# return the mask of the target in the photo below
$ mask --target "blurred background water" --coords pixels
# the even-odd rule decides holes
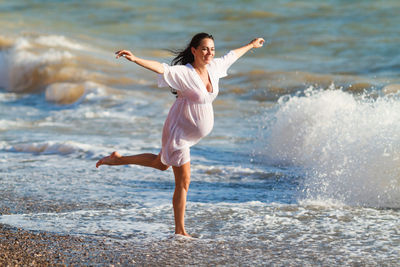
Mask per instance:
[[[205,31],[214,35],[218,57],[260,35],[267,40],[266,47],[248,53],[231,67],[229,76],[221,81],[220,95],[214,103],[215,123],[213,132],[192,149],[192,181],[188,195],[187,230],[201,238],[193,241],[199,250],[190,250],[194,264],[216,263],[245,265],[280,264],[353,264],[394,265],[398,263],[400,242],[399,214],[400,200],[400,102],[398,93],[400,89],[400,38],[398,33],[400,1],[260,1],[25,1],[0,1],[0,178],[2,190],[0,205],[0,222],[28,229],[91,236],[126,242],[151,252],[172,253],[177,245],[171,237],[174,230],[171,199],[174,187],[173,174],[134,166],[94,168],[97,160],[115,150],[128,154],[160,151],[162,125],[175,98],[167,89],[156,88],[156,75],[124,60],[115,60],[114,51],[125,48],[143,57],[169,63],[172,57],[167,50],[183,48],[195,33]],[[215,247],[223,250],[224,254],[205,255],[203,251]]]

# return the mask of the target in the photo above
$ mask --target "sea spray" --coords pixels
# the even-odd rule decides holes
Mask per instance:
[[[267,161],[277,164],[300,166],[305,171],[304,182],[301,189],[307,199],[333,199],[347,204],[378,207],[400,207],[400,100],[394,95],[373,99],[365,95],[358,96],[339,90],[315,90],[311,88],[302,95],[281,97],[277,105],[277,109],[264,142],[264,156]]]

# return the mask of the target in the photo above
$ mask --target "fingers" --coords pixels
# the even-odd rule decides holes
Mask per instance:
[[[253,39],[252,43],[254,47],[254,48],[258,48],[262,47],[265,42],[266,41],[262,38],[257,38]]]
[[[124,50],[120,50],[116,52],[115,51],[116,57],[117,58],[118,58],[122,56],[123,56],[125,51]]]
[[[126,50],[120,50],[116,52],[115,51],[116,57],[117,58],[121,57],[132,56],[132,53],[130,51]]]
[[[261,45],[266,41],[262,38],[256,38],[255,40],[257,44]]]
[[[114,53],[118,55],[130,53],[130,51],[126,50],[120,50]]]

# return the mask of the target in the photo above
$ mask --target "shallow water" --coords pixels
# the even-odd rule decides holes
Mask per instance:
[[[400,42],[397,32],[399,3],[395,1],[373,2],[332,1],[237,1],[233,4],[223,1],[198,3],[174,1],[151,2],[97,1],[50,3],[46,1],[0,1],[0,179],[3,191],[0,203],[0,222],[28,229],[104,238],[122,247],[127,244],[153,256],[145,261],[156,263],[165,258],[167,264],[288,265],[397,265],[399,260],[400,234],[400,202],[399,155],[400,147],[399,56],[397,52]],[[171,200],[174,187],[172,171],[162,172],[134,166],[94,168],[97,160],[115,150],[123,154],[159,153],[162,124],[175,97],[166,90],[156,88],[156,76],[128,62],[114,59],[114,51],[121,48],[131,49],[144,57],[169,63],[171,57],[165,49],[182,48],[194,32],[207,31],[216,37],[217,56],[246,43],[257,35],[268,39],[266,47],[249,53],[232,66],[229,76],[221,81],[221,93],[214,103],[215,125],[212,133],[192,149],[192,180],[189,191],[186,223],[188,231],[199,238],[190,240],[173,237],[173,220]],[[187,253],[185,258],[171,257],[177,246]]]

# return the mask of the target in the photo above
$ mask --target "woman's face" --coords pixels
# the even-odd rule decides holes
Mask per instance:
[[[191,49],[192,53],[194,56],[194,62],[197,64],[205,65],[210,63],[214,57],[215,53],[214,41],[212,39],[208,38],[204,38],[200,43],[200,45],[196,48],[192,47]]]

